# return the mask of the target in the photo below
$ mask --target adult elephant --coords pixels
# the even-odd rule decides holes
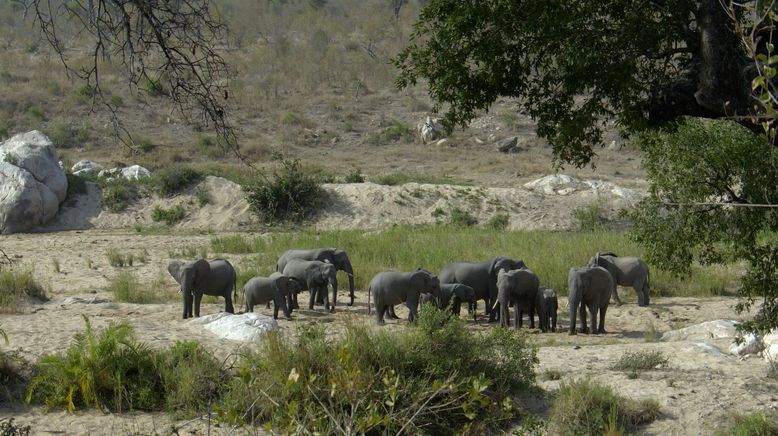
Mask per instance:
[[[576,320],[576,311],[580,308],[581,327],[579,331],[584,334],[589,332],[586,322],[586,308],[591,316],[591,333],[606,333],[604,326],[605,316],[609,302],[611,293],[616,286],[612,276],[604,267],[584,267],[578,270],[571,268],[568,277],[568,301],[570,320],[569,335],[576,334],[575,328]],[[597,314],[599,314],[599,326],[597,320]]]
[[[531,271],[525,268],[516,270],[504,271],[499,271],[497,282],[498,296],[493,311],[499,304],[500,316],[500,325],[506,327],[510,325],[510,317],[509,308],[512,303],[515,313],[515,318],[514,327],[517,331],[522,325],[523,312],[529,314],[530,328],[534,328],[534,315],[539,286],[539,278]]]
[[[502,270],[508,271],[527,267],[523,261],[500,256],[487,261],[478,263],[466,262],[457,262],[446,265],[439,274],[440,283],[445,284],[459,283],[472,287],[476,294],[476,300],[482,299],[486,302],[485,313],[489,315],[489,322],[496,322],[499,309],[493,306],[497,300],[497,274]]]
[[[282,274],[296,279],[302,284],[302,290],[308,290],[310,294],[309,309],[313,309],[317,293],[322,295],[324,305],[326,310],[334,313],[337,300],[337,272],[335,267],[332,263],[314,260],[310,261],[295,258],[286,262]],[[330,304],[327,294],[328,285],[332,287],[332,304]]]
[[[433,294],[425,294],[421,296],[421,303],[433,303],[440,309],[450,308],[453,314],[459,316],[461,309],[461,303],[466,302],[471,303],[476,301],[476,295],[474,290],[469,286],[457,283],[453,284],[440,284],[441,296],[438,300]],[[475,322],[475,312],[473,312]]]
[[[292,259],[299,259],[312,261],[314,260],[332,263],[337,270],[343,271],[347,274],[349,282],[350,306],[354,304],[355,295],[354,292],[354,275],[352,266],[346,251],[335,248],[319,248],[317,249],[289,249],[278,258],[276,271],[282,272],[287,263]]]
[[[637,295],[639,306],[649,306],[649,269],[646,263],[638,257],[620,257],[612,252],[597,252],[589,261],[588,266],[592,267],[597,266],[605,268],[612,276],[616,285],[629,286],[633,287]],[[616,286],[614,286],[612,296],[618,306],[622,304],[617,292]]]
[[[384,313],[396,304],[405,303],[409,310],[409,322],[415,322],[421,293],[431,293],[435,298],[440,299],[441,292],[439,279],[428,271],[420,268],[411,272],[389,271],[380,272],[372,278],[368,290],[368,314],[371,313],[370,299],[371,295],[375,301],[376,321],[377,325],[384,325]]]
[[[237,276],[235,269],[227,260],[221,259],[210,260],[199,259],[193,261],[173,260],[169,262],[167,269],[180,286],[183,294],[184,303],[183,318],[186,319],[193,316],[193,305],[194,307],[194,316],[199,317],[201,300],[203,295],[222,296],[225,300],[225,312],[234,313],[233,300],[233,295],[237,298],[236,282]]]

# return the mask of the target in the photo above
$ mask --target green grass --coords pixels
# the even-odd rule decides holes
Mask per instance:
[[[567,274],[572,266],[584,266],[595,252],[610,250],[622,255],[643,256],[642,248],[627,238],[625,234],[612,231],[585,232],[509,231],[475,227],[441,226],[395,226],[379,232],[365,232],[361,230],[326,231],[303,230],[298,232],[276,233],[262,237],[241,235],[211,238],[211,251],[225,254],[258,253],[260,265],[273,267],[278,256],[291,247],[336,247],[346,250],[354,265],[356,285],[359,289],[366,289],[368,282],[376,273],[388,269],[411,270],[421,266],[436,272],[450,262],[462,260],[479,261],[501,255],[523,259],[540,278],[543,285],[555,289],[563,295],[567,294]],[[713,267],[695,267],[690,277],[680,278],[666,272],[652,268],[650,278],[651,296],[705,296],[720,295],[722,289],[733,289],[737,283],[739,265]],[[628,301],[636,301],[634,290],[628,288],[621,291],[622,298]]]
[[[265,425],[278,433],[289,433],[295,428],[304,428],[312,433],[335,434],[346,424],[359,434],[490,434],[508,426],[517,414],[509,397],[527,390],[534,381],[535,349],[529,345],[526,333],[505,329],[491,329],[482,335],[469,332],[462,321],[427,304],[421,310],[417,328],[393,332],[348,324],[344,337],[332,339],[321,325],[300,326],[297,342],[274,332],[268,335],[256,351],[248,351],[237,364],[237,374],[223,398],[220,409],[221,417],[229,422]]]
[[[165,288],[165,284],[158,278],[149,283],[141,283],[133,272],[123,271],[109,281],[107,290],[112,293],[115,301],[140,304],[159,303],[178,299],[176,295],[172,295],[164,292]]]
[[[720,433],[734,436],[773,436],[778,435],[778,413],[772,412],[757,412],[750,414],[737,417],[734,427],[725,433]]]
[[[164,208],[160,206],[155,206],[152,211],[152,215],[151,217],[154,222],[163,222],[169,226],[174,224],[180,221],[185,217],[186,213],[184,209],[181,205],[177,205],[170,208]]]
[[[117,267],[133,266],[135,259],[135,255],[132,253],[124,253],[114,248],[112,248],[107,251],[106,255],[108,259],[110,266]]]
[[[22,305],[33,299],[41,301],[48,301],[45,290],[35,279],[32,270],[5,269],[0,271],[0,313],[15,313],[23,310]]]
[[[128,206],[138,197],[136,183],[125,180],[122,178],[118,178],[104,184],[102,191],[102,205],[110,211],[117,213],[127,210]]]
[[[497,213],[490,218],[486,225],[489,228],[496,230],[502,230],[508,227],[510,219],[509,215],[506,213]]]
[[[203,175],[199,169],[188,165],[174,165],[156,171],[151,177],[144,179],[143,183],[150,187],[151,190],[161,196],[170,196],[187,188],[196,182],[202,179]]]
[[[621,356],[619,360],[614,364],[613,369],[621,371],[627,371],[636,374],[642,371],[655,369],[658,366],[665,366],[669,359],[660,351],[639,351],[637,352],[628,352]]]
[[[549,421],[556,431],[555,434],[598,435],[609,433],[623,434],[623,429],[634,430],[639,426],[650,422],[660,415],[660,404],[655,400],[635,400],[623,397],[615,393],[610,387],[588,379],[583,379],[563,383],[554,395]]]
[[[367,143],[375,146],[384,145],[401,141],[407,143],[413,142],[415,137],[413,129],[407,124],[398,120],[391,120],[391,125],[380,130],[370,133],[367,139]]]
[[[394,186],[410,183],[429,184],[444,184],[466,186],[473,186],[472,182],[447,176],[443,176],[439,177],[419,174],[408,173],[402,172],[404,173],[394,173],[378,176],[371,180],[375,183],[383,185]]]
[[[471,215],[468,211],[456,207],[451,210],[449,216],[450,224],[454,226],[463,227],[468,227],[473,226],[477,223],[477,219]]]

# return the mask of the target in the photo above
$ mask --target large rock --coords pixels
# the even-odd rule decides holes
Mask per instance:
[[[681,329],[668,331],[662,335],[661,340],[670,342],[679,341],[702,341],[710,339],[733,338],[737,336],[737,322],[732,320],[713,320],[690,326]]]
[[[762,350],[763,346],[761,338],[752,333],[748,333],[742,337],[740,341],[736,341],[731,344],[729,348],[730,353],[739,356],[752,355],[756,355]]]
[[[198,325],[222,338],[231,340],[247,342],[258,342],[265,333],[279,329],[278,322],[271,317],[255,313],[247,313],[236,315],[224,312],[192,319],[190,323]]]
[[[420,139],[423,144],[433,141],[442,137],[445,132],[445,128],[442,123],[440,118],[434,118],[427,116],[424,122],[418,124],[417,129]]]
[[[762,340],[764,347],[763,355],[765,360],[774,364],[778,366],[778,329],[774,329],[773,331],[765,335]]]
[[[0,161],[6,161],[29,172],[39,182],[47,186],[56,196],[60,202],[64,201],[67,193],[67,179],[63,170],[59,165],[54,145],[47,136],[36,130],[16,135],[0,144]]]
[[[114,178],[121,177],[128,180],[137,180],[141,178],[149,177],[152,174],[149,170],[139,165],[132,165],[132,166],[120,168],[103,169],[98,174],[99,177]]]
[[[72,166],[71,170],[74,175],[83,176],[93,174],[98,172],[103,169],[103,166],[98,163],[94,162],[90,160],[81,160]]]
[[[495,145],[496,149],[500,152],[507,153],[513,153],[519,151],[518,144],[518,136],[512,136],[514,137],[505,138],[496,142]]]
[[[17,135],[0,144],[0,233],[6,234],[26,231],[46,223],[56,216],[61,202],[65,199],[67,192],[67,177],[58,162],[53,144],[46,136],[37,131],[33,131]]]

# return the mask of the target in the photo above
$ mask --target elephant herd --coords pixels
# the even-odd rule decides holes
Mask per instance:
[[[540,285],[540,279],[523,261],[500,256],[483,262],[454,262],[443,267],[438,275],[422,268],[407,272],[391,270],[380,272],[370,280],[368,290],[368,313],[371,313],[371,297],[374,303],[376,324],[383,325],[385,318],[397,319],[393,306],[405,303],[409,310],[408,321],[415,322],[420,304],[430,303],[459,315],[462,303],[466,302],[474,320],[478,301],[483,299],[489,322],[499,321],[502,327],[511,323],[510,307],[514,308],[514,328],[521,328],[524,314],[528,315],[530,328],[535,328],[534,317],[537,312],[540,331],[556,331],[558,302],[556,291]],[[337,271],[345,271],[349,280],[349,306],[354,305],[354,274],[350,259],[344,250],[332,248],[288,250],[278,258],[275,272],[268,277],[253,277],[246,282],[243,288],[246,312],[251,312],[256,305],[273,303],[275,319],[280,309],[288,320],[293,310],[298,308],[297,295],[306,289],[310,294],[308,308],[313,310],[315,303],[323,304],[326,310],[334,313],[337,302]],[[611,297],[621,306],[616,285],[632,286],[637,294],[639,306],[649,305],[649,270],[645,262],[635,257],[620,257],[611,252],[597,252],[583,268],[571,268],[568,275],[568,306],[570,317],[569,334],[575,334],[576,319],[580,318],[582,333],[604,333],[604,318]],[[233,298],[237,298],[237,274],[230,263],[223,259],[208,260],[201,259],[193,261],[171,260],[167,269],[181,287],[184,301],[183,319],[199,315],[200,303],[203,295],[222,296],[225,300],[225,311],[234,313]],[[591,330],[587,325],[587,309],[591,320]],[[328,293],[330,286],[333,293],[330,301]]]

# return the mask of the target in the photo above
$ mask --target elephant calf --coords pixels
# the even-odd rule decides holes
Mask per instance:
[[[542,332],[552,331],[556,333],[558,303],[558,299],[555,291],[556,290],[544,287],[539,287],[536,299],[536,310],[539,320],[539,327]]]
[[[253,312],[254,305],[264,304],[273,301],[274,305],[273,314],[274,319],[278,318],[279,307],[282,311],[286,319],[291,319],[290,310],[288,306],[288,302],[293,294],[299,291],[301,284],[295,279],[276,272],[269,277],[264,277],[256,276],[247,281],[243,287],[246,312]]]
[[[510,323],[509,305],[514,304],[515,318],[514,328],[518,330],[522,325],[522,319],[524,311],[528,313],[530,322],[530,328],[534,328],[534,314],[539,286],[539,278],[531,271],[527,269],[521,269],[509,271],[502,270],[498,273],[497,280],[497,300],[495,307],[499,304],[500,316],[500,326],[507,327]]]
[[[335,312],[335,307],[337,300],[337,279],[335,266],[327,262],[315,261],[309,261],[297,259],[291,259],[285,264],[282,274],[297,279],[305,289],[310,291],[309,309],[313,309],[317,293],[322,293],[325,309],[331,312]],[[327,295],[327,290],[328,286],[332,286],[332,298],[331,305]]]
[[[615,286],[613,278],[609,272],[603,267],[584,267],[578,270],[571,268],[568,277],[568,284],[569,288],[568,299],[570,318],[569,334],[576,334],[575,328],[576,320],[576,311],[580,308],[581,327],[580,333],[589,333],[586,323],[586,309],[588,308],[591,319],[591,333],[606,333],[604,326],[605,315],[609,304],[611,292]],[[596,319],[599,312],[599,327]]]
[[[459,316],[462,302],[473,303],[477,301],[475,292],[472,287],[465,285],[456,283],[454,284],[440,284],[441,294],[441,298],[436,301],[435,297],[431,294],[425,294],[421,296],[421,304],[430,302],[436,304],[438,308],[443,309],[450,308],[455,315]],[[476,315],[475,310],[472,312],[475,321]]]
[[[370,313],[370,296],[375,300],[376,321],[377,325],[384,325],[384,314],[390,307],[404,302],[409,310],[409,322],[415,322],[417,315],[417,311],[420,300],[420,293],[430,293],[437,299],[441,299],[441,292],[439,280],[428,271],[418,269],[412,272],[387,271],[381,272],[372,278],[368,290],[368,313]]]

